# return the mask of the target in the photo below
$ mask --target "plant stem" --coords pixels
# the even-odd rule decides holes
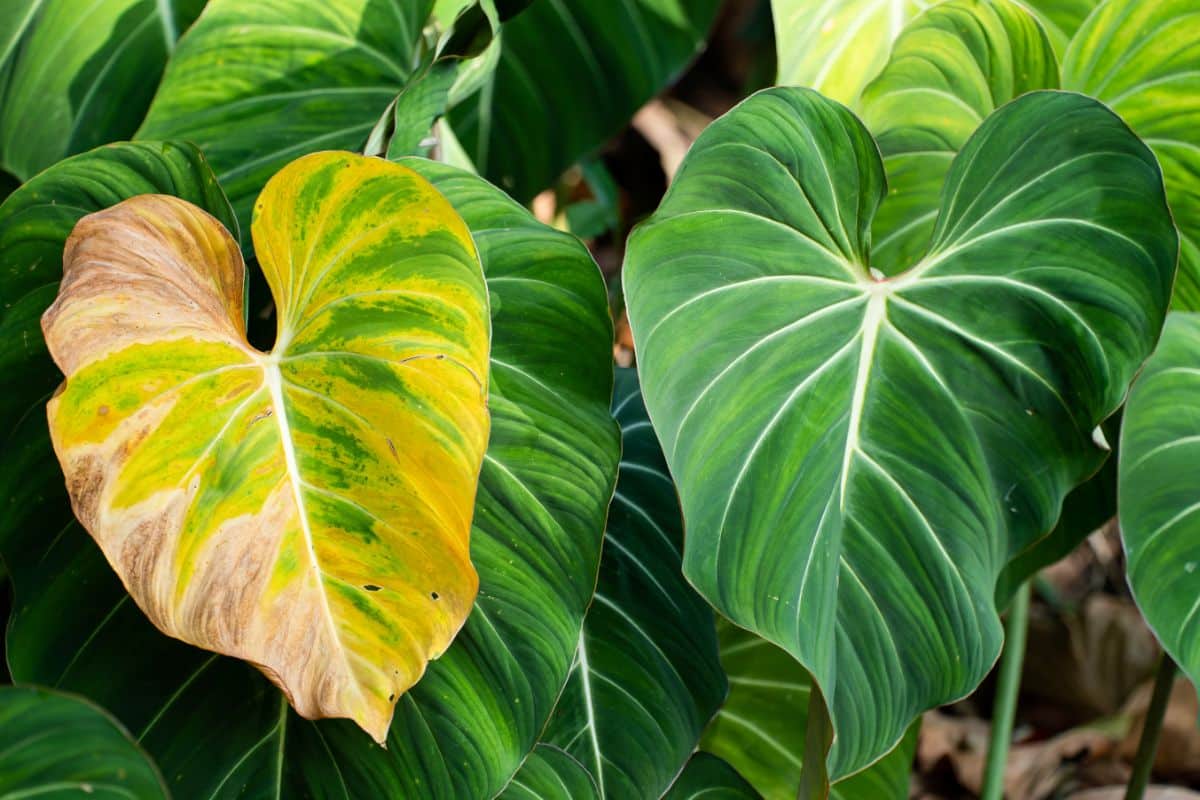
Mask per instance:
[[[1005,626],[1005,642],[1000,667],[981,800],[1002,800],[1004,789],[1004,777],[1013,728],[1019,687],[1026,644],[1030,598],[1030,581],[1025,581],[1014,595]]]
[[[1141,800],[1149,782],[1162,730],[1165,713],[1171,693],[1177,668],[1170,656],[1164,653],[1161,658],[1155,680],[1152,697],[1148,709],[1133,766],[1133,772],[1125,796],[1126,800]]]

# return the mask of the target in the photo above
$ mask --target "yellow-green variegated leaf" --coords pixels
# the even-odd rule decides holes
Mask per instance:
[[[1093,440],[1093,430],[1122,404],[1127,385],[1158,337],[1169,300],[1178,247],[1155,158],[1122,121],[1097,101],[1069,92],[1030,92],[998,109],[974,132],[950,165],[929,250],[915,266],[890,278],[873,256],[870,229],[886,183],[879,151],[863,124],[847,109],[806,89],[778,88],[758,93],[709,126],[693,146],[657,212],[632,235],[622,275],[646,404],[680,493],[686,524],[684,572],[703,595],[729,618],[789,651],[809,671],[827,701],[835,735],[829,757],[830,778],[839,781],[887,754],[920,712],[971,692],[995,662],[1002,639],[993,593],[1003,566],[1054,527],[1066,493],[1094,473],[1107,455]]]
[[[259,260],[274,296],[279,320],[276,347],[265,354],[246,344],[243,325],[243,266],[238,245],[216,220],[187,202],[160,195],[139,196],[81,220],[67,243],[60,295],[42,319],[47,342],[67,381],[48,406],[51,434],[76,512],[151,622],[172,637],[252,662],[280,686],[303,717],[348,717],[383,742],[397,697],[419,680],[428,661],[444,651],[470,613],[478,582],[467,551],[474,496],[489,425],[486,407],[489,337],[487,292],[471,235],[460,217],[425,179],[398,164],[337,152],[315,154],[292,163],[270,181],[256,205],[252,232]]]
[[[1061,58],[1066,51],[1073,36],[1094,8],[1099,4],[1101,0],[1012,0],[1036,16],[1043,29],[1045,30],[1057,56]]]
[[[903,30],[882,73],[862,92],[862,118],[879,143],[887,176],[888,194],[872,224],[874,266],[890,274],[914,264],[926,250],[935,224],[942,185],[954,157],[985,117],[1003,104],[1030,90],[1058,88],[1058,66],[1050,43],[1035,18],[1013,0],[951,0],[928,10]]]
[[[1200,310],[1200,5],[1193,0],[1108,0],[1091,14],[1072,41],[1063,63],[1063,86],[1098,98],[1118,113],[1153,150],[1162,167],[1170,206],[1180,233],[1180,265],[1172,307],[1183,310]]]

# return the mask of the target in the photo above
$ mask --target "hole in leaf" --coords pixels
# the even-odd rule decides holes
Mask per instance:
[[[363,589],[369,592],[374,592],[379,591],[382,587],[372,584],[363,585]]]

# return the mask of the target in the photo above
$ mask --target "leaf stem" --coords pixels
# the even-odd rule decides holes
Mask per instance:
[[[1173,686],[1177,668],[1170,656],[1163,652],[1156,676],[1151,700],[1147,712],[1133,766],[1133,772],[1125,796],[1126,800],[1141,800],[1149,782],[1162,730],[1166,710]]]
[[[1004,775],[1013,730],[1016,707],[1026,643],[1031,590],[1027,580],[1019,588],[1014,596],[1005,625],[1005,643],[1000,666],[981,800],[1002,800],[1004,791]]]

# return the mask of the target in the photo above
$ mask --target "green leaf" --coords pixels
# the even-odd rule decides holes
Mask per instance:
[[[1195,685],[1200,685],[1200,536],[1200,484],[1196,479],[1196,466],[1200,461],[1200,408],[1196,401],[1200,387],[1200,314],[1176,312],[1169,315],[1160,343],[1132,388],[1125,410],[1118,473],[1120,526],[1126,554],[1128,579],[1136,604],[1168,654]]]
[[[539,743],[530,753],[517,773],[497,798],[501,800],[596,800],[600,796],[591,775],[577,760],[559,748]]]
[[[416,64],[418,43],[433,0],[341,0],[315,4],[306,0],[265,0],[249,4],[239,0],[211,0],[202,17],[180,41],[137,137],[155,139],[179,138],[194,142],[206,153],[244,228],[248,225],[252,204],[269,177],[294,158],[314,151],[335,149],[360,150],[382,112],[407,82]]]
[[[951,0],[931,8],[903,30],[882,73],[862,92],[862,119],[876,138],[883,156],[889,192],[873,222],[872,257],[876,266],[891,275],[918,261],[928,245],[938,211],[941,189],[954,157],[982,121],[998,107],[1029,90],[1058,88],[1058,64],[1044,32],[1030,14],[1011,0]]]
[[[98,552],[76,525],[55,534],[67,507],[49,501],[36,525],[23,529],[4,552],[14,579],[16,611],[8,634],[13,677],[69,687],[109,705],[159,762],[180,797],[284,796],[478,798],[496,795],[512,776],[541,733],[568,674],[595,579],[605,515],[615,479],[620,446],[610,411],[612,334],[604,282],[585,248],[574,238],[540,224],[528,212],[477,177],[431,162],[408,158],[401,163],[423,173],[452,203],[471,229],[488,279],[493,328],[490,398],[492,433],[482,470],[471,539],[471,558],[480,576],[480,593],[471,617],[450,648],[399,702],[385,752],[348,721],[308,723],[289,713],[280,692],[245,664],[188,648],[155,632],[134,607]]]
[[[598,584],[586,620],[569,680],[543,740],[563,748],[585,766],[597,782],[601,798],[660,798],[696,747],[701,731],[726,695],[726,685],[718,657],[713,615],[705,601],[686,583],[680,569],[683,532],[677,496],[645,411],[634,370],[619,370],[612,409],[623,431],[623,453],[617,487],[610,510]]]
[[[730,682],[729,696],[704,734],[701,749],[719,756],[737,769],[768,800],[791,800],[796,797],[800,786],[812,678],[791,655],[762,638],[722,620],[717,625],[721,646],[721,661]],[[869,768],[833,786],[833,797],[843,800],[869,800],[906,795],[919,725],[913,724],[899,746]]]
[[[1152,149],[1162,166],[1168,198],[1181,238],[1180,267],[1172,307],[1184,310],[1200,310],[1200,9],[1193,0],[1107,0],[1088,19],[1072,41],[1062,66],[1063,86],[1098,98],[1119,114]]]
[[[1066,51],[1071,39],[1088,16],[1102,0],[1014,0],[1036,16],[1041,24],[1054,48],[1055,53],[1060,59]]]
[[[809,87],[846,105],[854,105],[866,84],[878,74],[886,62],[893,42],[907,23],[933,4],[932,0],[772,0],[777,56],[777,84]]]
[[[53,799],[88,797],[104,800],[135,798],[139,800],[165,800],[169,795],[158,770],[115,719],[98,707],[81,698],[33,687],[0,687],[0,730],[4,731],[3,746],[0,750],[0,797],[16,799],[34,797]]]
[[[657,212],[631,236],[623,281],[646,403],[680,492],[688,532],[683,571],[703,595],[727,617],[790,651],[814,676],[830,703],[836,738],[829,761],[833,781],[866,767],[893,747],[917,713],[971,692],[995,661],[1002,636],[991,594],[1003,565],[1054,526],[1065,494],[1098,468],[1105,454],[1092,442],[1092,430],[1121,404],[1127,384],[1155,341],[1165,315],[1175,264],[1176,240],[1153,156],[1116,116],[1094,100],[1066,92],[1028,93],[992,115],[969,140],[950,168],[930,251],[916,266],[888,280],[870,271],[869,230],[885,184],[876,144],[848,110],[805,89],[774,89],[757,94],[711,125],[694,145]]]
[[[664,800],[740,800],[759,800],[760,796],[730,765],[714,755],[703,752],[697,752],[692,757],[675,783],[664,796]]]
[[[539,0],[503,27],[501,57],[491,83],[451,111],[448,119],[479,172],[523,202],[553,182],[564,169],[618,132],[636,110],[676,77],[700,49],[719,4],[716,0],[637,0],[583,3],[566,0]]]
[[[139,126],[177,37],[199,14],[205,0],[104,0],[83,4],[75,0],[6,0],[0,14],[0,167],[25,181],[58,160],[108,142],[128,138]]]

